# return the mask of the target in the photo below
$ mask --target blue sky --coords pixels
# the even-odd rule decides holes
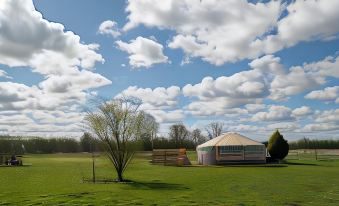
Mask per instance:
[[[306,136],[312,138],[338,138],[339,122],[339,60],[338,55],[339,15],[337,11],[339,1],[245,1],[158,1],[60,0],[6,1],[0,3],[0,98],[0,134],[58,136],[80,136],[83,131],[82,120],[86,106],[90,99],[101,97],[108,99],[123,94],[143,99],[142,108],[154,116],[161,125],[159,134],[166,136],[168,125],[183,121],[190,129],[199,128],[203,130],[210,121],[223,121],[225,131],[236,131],[263,141],[278,127],[289,141]],[[15,16],[20,11],[22,15]]]

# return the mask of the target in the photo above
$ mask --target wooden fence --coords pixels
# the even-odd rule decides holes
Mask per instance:
[[[152,155],[152,159],[151,163],[156,164],[160,164],[168,166],[178,166],[189,165],[191,164],[186,154],[186,149],[154,149]]]
[[[296,150],[290,150],[288,155],[286,159],[307,160],[307,159],[312,160],[310,159],[317,160],[330,160],[339,159],[339,149],[300,149]]]

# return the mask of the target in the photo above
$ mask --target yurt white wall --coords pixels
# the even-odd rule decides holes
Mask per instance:
[[[198,162],[199,164],[204,165],[212,165],[216,164],[216,152],[214,147],[205,148],[207,147],[203,148],[197,148]]]
[[[244,136],[237,133],[232,132],[228,132],[210,140],[202,144],[197,147],[198,160],[199,164],[206,165],[222,164],[235,163],[266,163],[266,150],[265,145],[261,143]]]
[[[217,155],[216,160],[219,161],[246,161],[265,162],[266,160],[266,149],[264,145],[249,145],[245,146],[239,145],[233,145],[231,146],[222,146],[216,147],[217,149]]]

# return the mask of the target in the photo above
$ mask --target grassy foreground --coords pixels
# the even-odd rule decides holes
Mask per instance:
[[[272,167],[264,166],[186,167],[170,167],[150,165],[146,156],[138,155],[126,171],[125,177],[134,181],[134,183],[122,184],[113,183],[107,184],[94,184],[82,182],[83,177],[87,178],[91,177],[91,160],[89,154],[56,154],[52,155],[29,155],[24,158],[24,162],[33,164],[25,167],[0,167],[0,205],[288,205],[292,206],[305,205],[339,205],[339,160],[320,161],[310,160],[294,160],[287,164]],[[97,176],[104,178],[115,178],[113,169],[105,158],[97,158]],[[195,154],[191,153],[189,157],[195,159]]]

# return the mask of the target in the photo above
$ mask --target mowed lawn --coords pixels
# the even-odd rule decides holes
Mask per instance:
[[[289,164],[284,164],[276,166],[243,166],[177,167],[154,165],[149,164],[149,155],[138,155],[133,161],[126,172],[125,177],[135,183],[121,184],[114,183],[106,184],[94,184],[82,182],[83,177],[87,178],[91,177],[91,159],[89,154],[54,154],[52,155],[26,155],[23,162],[32,164],[31,166],[19,167],[0,167],[0,205],[275,205],[339,205],[339,160],[318,161],[312,160],[291,160]],[[96,171],[99,178],[116,178],[113,168],[104,157],[99,157],[96,162],[97,167]],[[195,159],[195,153],[190,153],[190,159]]]

